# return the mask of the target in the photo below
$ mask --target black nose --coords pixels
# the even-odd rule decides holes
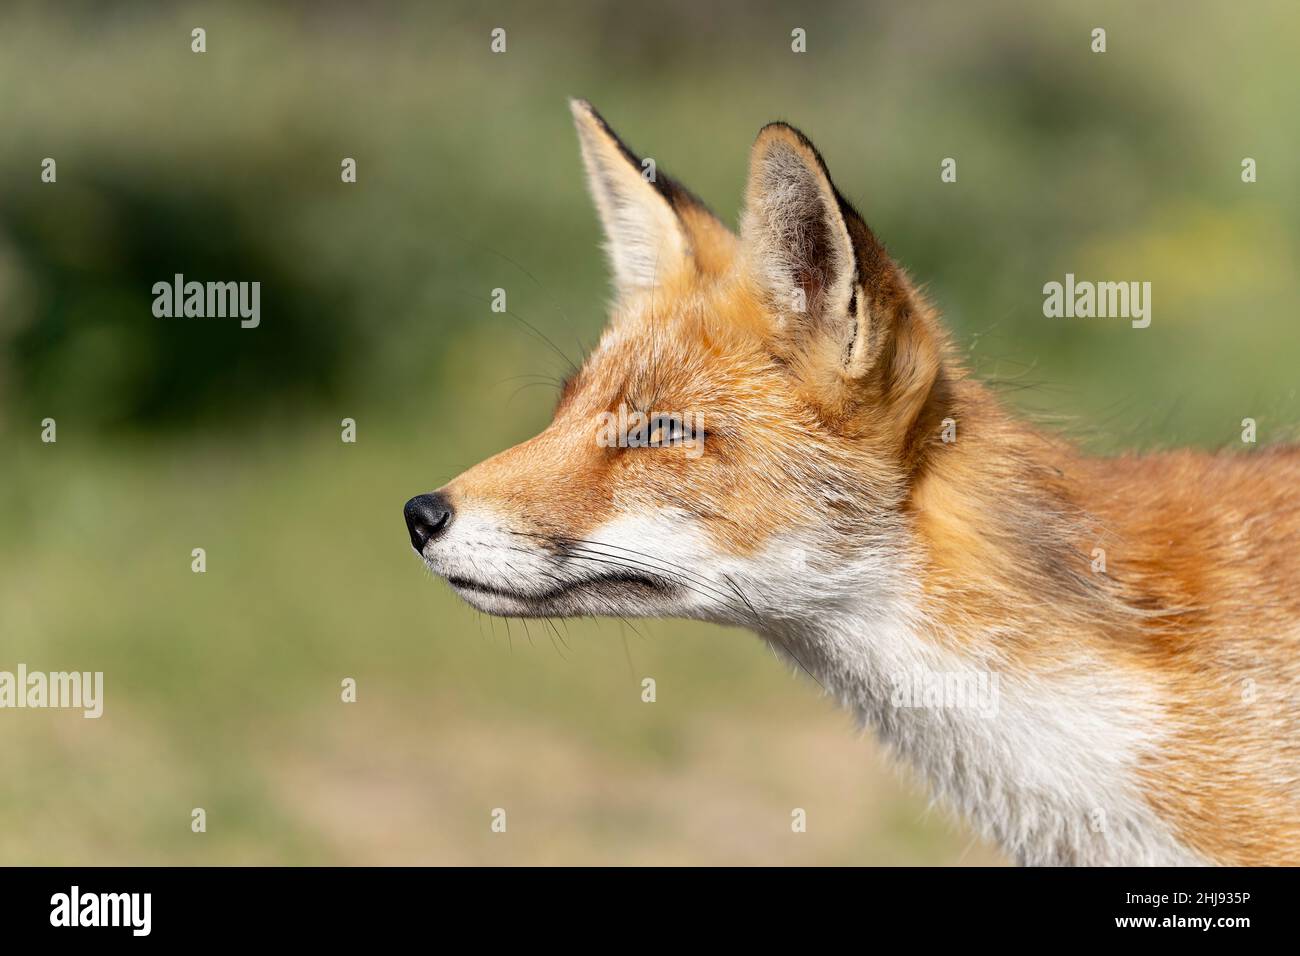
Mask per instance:
[[[404,515],[413,547],[421,553],[427,544],[441,535],[449,525],[453,516],[453,509],[447,497],[439,492],[433,492],[412,497],[404,506]]]

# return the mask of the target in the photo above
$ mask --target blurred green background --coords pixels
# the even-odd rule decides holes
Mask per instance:
[[[788,119],[815,139],[841,188],[942,309],[973,366],[1027,413],[1059,424],[1092,450],[1237,443],[1242,417],[1257,418],[1263,442],[1295,433],[1300,243],[1296,48],[1300,10],[1294,3],[746,4],[668,0],[655,4],[123,4],[6,4],[0,25],[0,669],[104,670],[106,715],[96,722],[65,711],[0,711],[0,863],[989,863],[1000,857],[941,811],[828,701],[746,634],[672,622],[572,622],[560,632],[480,617],[430,580],[408,548],[401,503],[545,425],[562,360],[517,320],[488,310],[490,289],[506,287],[512,310],[575,359],[600,331],[608,289],[565,97],[589,97],[626,139],[735,222],[751,138],[765,121]],[[1064,276],[1153,282],[1153,324],[1043,318],[1041,286]],[[261,281],[262,324],[153,318],[151,285],[180,272],[193,279]],[[958,183],[939,182],[941,158],[957,158]],[[808,833],[790,833],[791,808],[808,810]],[[358,183],[340,183],[341,158],[357,159]],[[1094,26],[1108,29],[1108,53],[1089,51]],[[208,833],[190,833],[192,807],[208,811]],[[657,678],[658,703],[640,702],[643,676]],[[342,678],[358,680],[358,703],[340,703]],[[42,158],[57,159],[57,184],[39,182]],[[355,446],[339,441],[344,416],[359,422]],[[488,51],[492,28],[507,29],[507,53]],[[508,833],[489,832],[494,807],[508,810]],[[39,441],[44,417],[57,419],[57,444]],[[1259,182],[1241,183],[1245,156],[1258,160]],[[193,547],[207,549],[207,573],[190,572]],[[195,26],[207,29],[207,53],[189,51]],[[793,28],[807,30],[807,54],[790,52]]]

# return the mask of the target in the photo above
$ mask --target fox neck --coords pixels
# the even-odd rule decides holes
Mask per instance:
[[[1036,440],[1026,432],[996,436],[1002,452],[979,476],[984,486],[974,498],[946,484],[992,452],[977,434],[919,489],[899,541],[817,581],[818,599],[794,603],[795,611],[770,619],[762,636],[874,731],[892,751],[924,776],[937,796],[1021,864],[1179,864],[1203,862],[1178,842],[1154,812],[1142,789],[1141,763],[1157,746],[1164,705],[1157,688],[1109,658],[1107,632],[1119,618],[1114,596],[1069,568],[1076,556],[1062,554],[1081,530],[1060,523],[1077,510],[1040,481],[1039,469],[1057,464],[1017,455],[1018,467],[1008,468],[1005,446],[1012,439],[1025,451]],[[1008,553],[999,528],[1047,528],[1060,538],[1025,542]],[[958,554],[935,535],[948,534],[963,544]],[[1033,590],[1034,582],[1053,588],[1051,602]],[[1022,513],[1027,504],[1039,510],[1032,520]],[[926,510],[942,502],[941,514]]]
[[[1145,801],[1136,771],[1142,754],[1154,744],[1147,729],[1157,725],[1162,706],[1148,691],[1128,684],[1120,673],[1108,673],[1099,659],[1092,674],[1049,679],[997,669],[997,664],[943,646],[943,637],[928,629],[913,605],[872,603],[871,608],[845,609],[802,624],[788,623],[763,635],[793,665],[805,671],[926,780],[937,799],[973,823],[978,833],[1000,845],[1016,862],[1027,865],[1174,865],[1201,862],[1177,842]]]

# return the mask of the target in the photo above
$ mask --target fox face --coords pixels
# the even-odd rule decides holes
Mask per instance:
[[[944,382],[940,335],[923,303],[850,205],[837,192],[818,153],[804,136],[784,123],[765,126],[753,146],[744,217],[738,238],[689,192],[661,173],[647,179],[641,162],[587,102],[571,104],[591,191],[604,228],[616,292],[610,323],[597,347],[563,388],[552,422],[543,433],[468,470],[443,488],[409,500],[404,513],[414,549],[459,595],[481,611],[508,616],[680,616],[755,626],[766,616],[794,613],[802,603],[832,599],[836,580],[882,582],[899,571],[907,550],[902,512],[911,476],[922,463],[926,433],[935,429]]]

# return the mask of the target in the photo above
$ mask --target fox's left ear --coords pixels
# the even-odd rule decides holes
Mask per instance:
[[[918,309],[911,286],[852,206],[839,194],[818,151],[801,132],[783,123],[772,123],[761,130],[752,149],[741,238],[749,270],[766,295],[787,338],[796,338],[829,358],[848,379],[859,379],[871,373],[926,376],[927,369],[882,368],[882,359],[896,353],[911,332],[924,333],[909,321]],[[924,358],[915,348],[908,350],[913,358]]]
[[[641,160],[618,137],[589,102],[575,99],[570,102],[591,192],[604,228],[608,253],[618,293],[625,297],[654,287],[691,269],[704,275],[723,272],[734,256],[735,237],[698,199],[655,167],[653,160]]]

